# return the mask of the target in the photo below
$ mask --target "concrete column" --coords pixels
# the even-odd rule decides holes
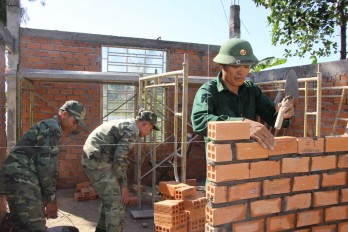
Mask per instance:
[[[230,15],[229,32],[229,38],[238,37],[240,37],[241,33],[240,32],[240,6],[238,5],[231,5],[230,8]]]
[[[6,0],[7,6],[7,28],[14,38],[15,42],[15,47],[14,52],[9,53],[8,58],[8,70],[11,70],[10,73],[6,72],[6,79],[8,87],[8,97],[7,101],[8,107],[7,135],[7,144],[8,148],[13,147],[16,143],[19,129],[20,121],[19,113],[20,113],[20,84],[19,78],[16,77],[17,72],[20,61],[19,60],[19,48],[20,26],[20,22],[21,18],[20,13],[20,0]]]

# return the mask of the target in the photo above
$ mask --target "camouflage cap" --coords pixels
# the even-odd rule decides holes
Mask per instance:
[[[70,101],[66,101],[65,104],[59,109],[62,110],[67,111],[67,112],[75,117],[78,122],[79,125],[85,129],[87,129],[87,127],[84,121],[84,119],[86,114],[86,110],[84,106],[80,103],[78,101],[72,100],[68,100]]]
[[[160,130],[158,126],[157,124],[156,126],[157,120],[157,116],[154,112],[141,109],[139,112],[137,117],[136,118],[136,119],[141,120],[145,120],[151,122],[151,125],[152,123],[154,129],[158,131]]]

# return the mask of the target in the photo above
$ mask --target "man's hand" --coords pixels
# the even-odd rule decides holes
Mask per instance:
[[[244,119],[244,121],[246,121],[250,122],[250,138],[251,138],[258,142],[263,148],[267,148],[273,150],[274,145],[275,147],[275,142],[274,137],[270,131],[262,124],[248,119]]]
[[[127,186],[123,187],[122,188],[122,203],[124,206],[127,205],[127,204],[129,200],[129,191]]]
[[[57,203],[55,200],[54,202],[48,203],[45,204],[44,209],[45,216],[48,218],[53,218],[53,219],[58,217],[57,212],[58,212],[58,208]]]

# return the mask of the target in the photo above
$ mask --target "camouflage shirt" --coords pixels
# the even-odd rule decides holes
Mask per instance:
[[[5,162],[1,171],[0,186],[0,193],[4,194],[21,195],[25,195],[30,198],[36,199],[41,198],[46,202],[53,202],[56,198],[56,190],[57,168],[59,147],[58,146],[61,136],[62,129],[57,116],[53,118],[41,121],[29,129],[18,142],[14,148],[11,151]]]
[[[94,169],[113,168],[117,176],[121,181],[123,186],[127,186],[127,175],[126,177],[128,162],[127,156],[129,152],[133,147],[139,136],[139,130],[134,120],[125,119],[127,120],[114,120],[104,123],[95,129],[88,137],[83,148],[85,154],[82,159],[82,164],[90,169]]]

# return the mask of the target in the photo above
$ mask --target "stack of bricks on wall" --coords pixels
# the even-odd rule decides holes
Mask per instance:
[[[212,141],[207,144],[208,154],[207,177],[210,182],[207,186],[206,231],[210,232],[225,231],[242,232],[249,231],[297,231],[306,232],[333,231],[344,232],[348,231],[348,188],[347,181],[348,159],[348,135],[314,138],[276,137],[276,145],[273,150],[264,149],[256,142],[249,139],[250,124],[246,122],[208,122],[208,136]]]
[[[204,192],[196,191],[196,187],[178,182],[172,181],[168,181],[166,182],[160,182],[159,187],[159,191],[162,196],[162,201],[158,202],[154,204],[154,220],[156,232],[204,232],[205,224],[205,209],[207,201]]]

